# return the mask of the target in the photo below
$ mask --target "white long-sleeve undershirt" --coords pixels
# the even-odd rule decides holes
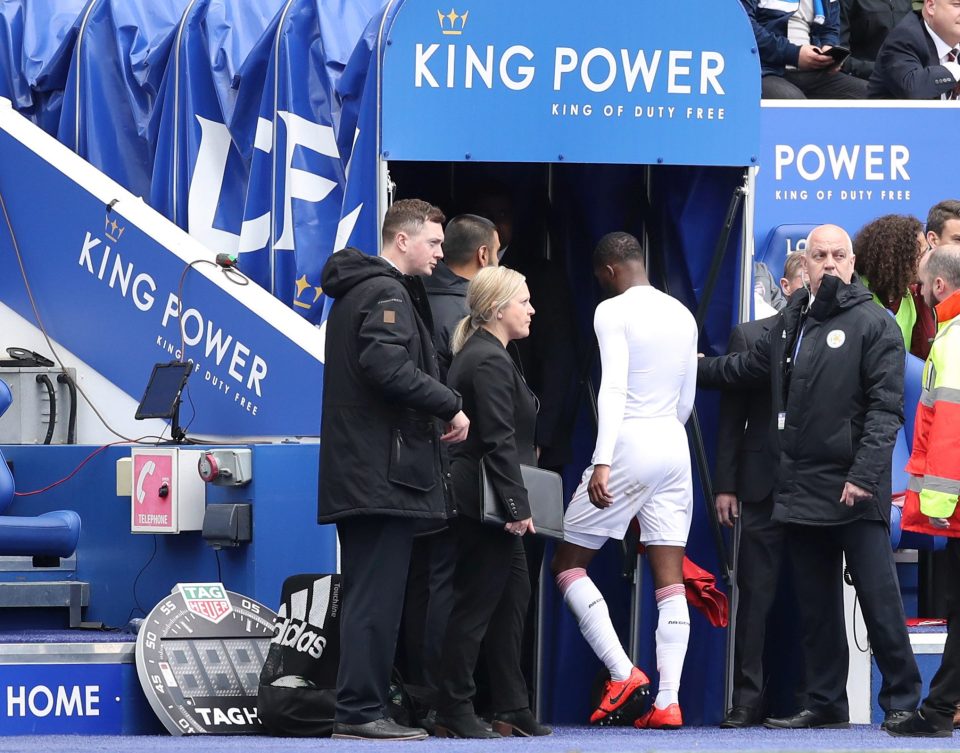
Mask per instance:
[[[622,423],[625,419],[674,417],[683,424],[688,419],[694,404],[697,368],[697,332],[694,318],[680,302],[648,285],[631,287],[622,294],[601,303],[596,309],[594,325],[600,348],[602,375],[598,399],[598,436],[592,463],[610,465]]]

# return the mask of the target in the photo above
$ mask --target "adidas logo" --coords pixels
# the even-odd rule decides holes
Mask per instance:
[[[300,620],[292,619],[287,619],[275,626],[276,635],[271,642],[286,647],[291,647],[301,653],[306,653],[315,659],[319,659],[322,655],[327,643],[326,637],[314,631],[313,626]]]
[[[274,624],[275,635],[271,642],[284,647],[291,647],[301,653],[306,653],[315,659],[320,659],[327,644],[327,638],[321,633],[327,617],[327,611],[331,601],[331,578],[328,576],[315,581],[311,589],[305,589],[292,594],[289,601],[291,615],[287,617],[287,603],[282,604],[278,613],[278,618],[283,621]],[[335,607],[338,600],[338,592],[334,596]]]

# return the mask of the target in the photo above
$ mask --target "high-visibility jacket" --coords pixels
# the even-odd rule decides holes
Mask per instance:
[[[913,450],[906,469],[911,476],[904,507],[902,529],[938,535],[960,537],[960,509],[957,504],[960,491],[960,290],[956,292],[936,306],[937,332],[924,368],[921,398],[916,413]],[[946,529],[934,528],[927,517],[950,519],[950,527]]]

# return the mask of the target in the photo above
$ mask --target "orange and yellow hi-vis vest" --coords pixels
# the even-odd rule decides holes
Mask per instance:
[[[960,537],[960,509],[957,504],[960,491],[960,289],[936,306],[937,332],[923,370],[923,388],[916,414],[912,454],[906,468],[911,475],[903,511],[902,529],[924,533]],[[929,517],[950,519],[949,529],[939,529],[929,524]]]

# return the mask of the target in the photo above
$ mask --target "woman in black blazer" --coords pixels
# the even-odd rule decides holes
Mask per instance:
[[[452,486],[459,517],[454,522],[458,543],[453,605],[442,649],[442,665],[437,700],[436,733],[440,736],[480,738],[514,735],[549,735],[550,729],[539,724],[529,709],[527,689],[520,666],[521,645],[530,592],[522,535],[535,532],[519,465],[536,465],[535,430],[538,403],[505,347],[512,340],[527,337],[533,310],[524,276],[505,267],[489,267],[480,271],[468,286],[467,303],[470,313],[455,330],[452,346],[454,356],[448,375],[448,385],[462,394],[464,411],[472,421],[467,439],[450,449]],[[476,717],[472,701],[476,689],[472,679],[481,644],[485,639],[494,714],[492,730]],[[481,523],[480,464],[485,457],[487,475],[503,506],[508,522],[502,527]]]

